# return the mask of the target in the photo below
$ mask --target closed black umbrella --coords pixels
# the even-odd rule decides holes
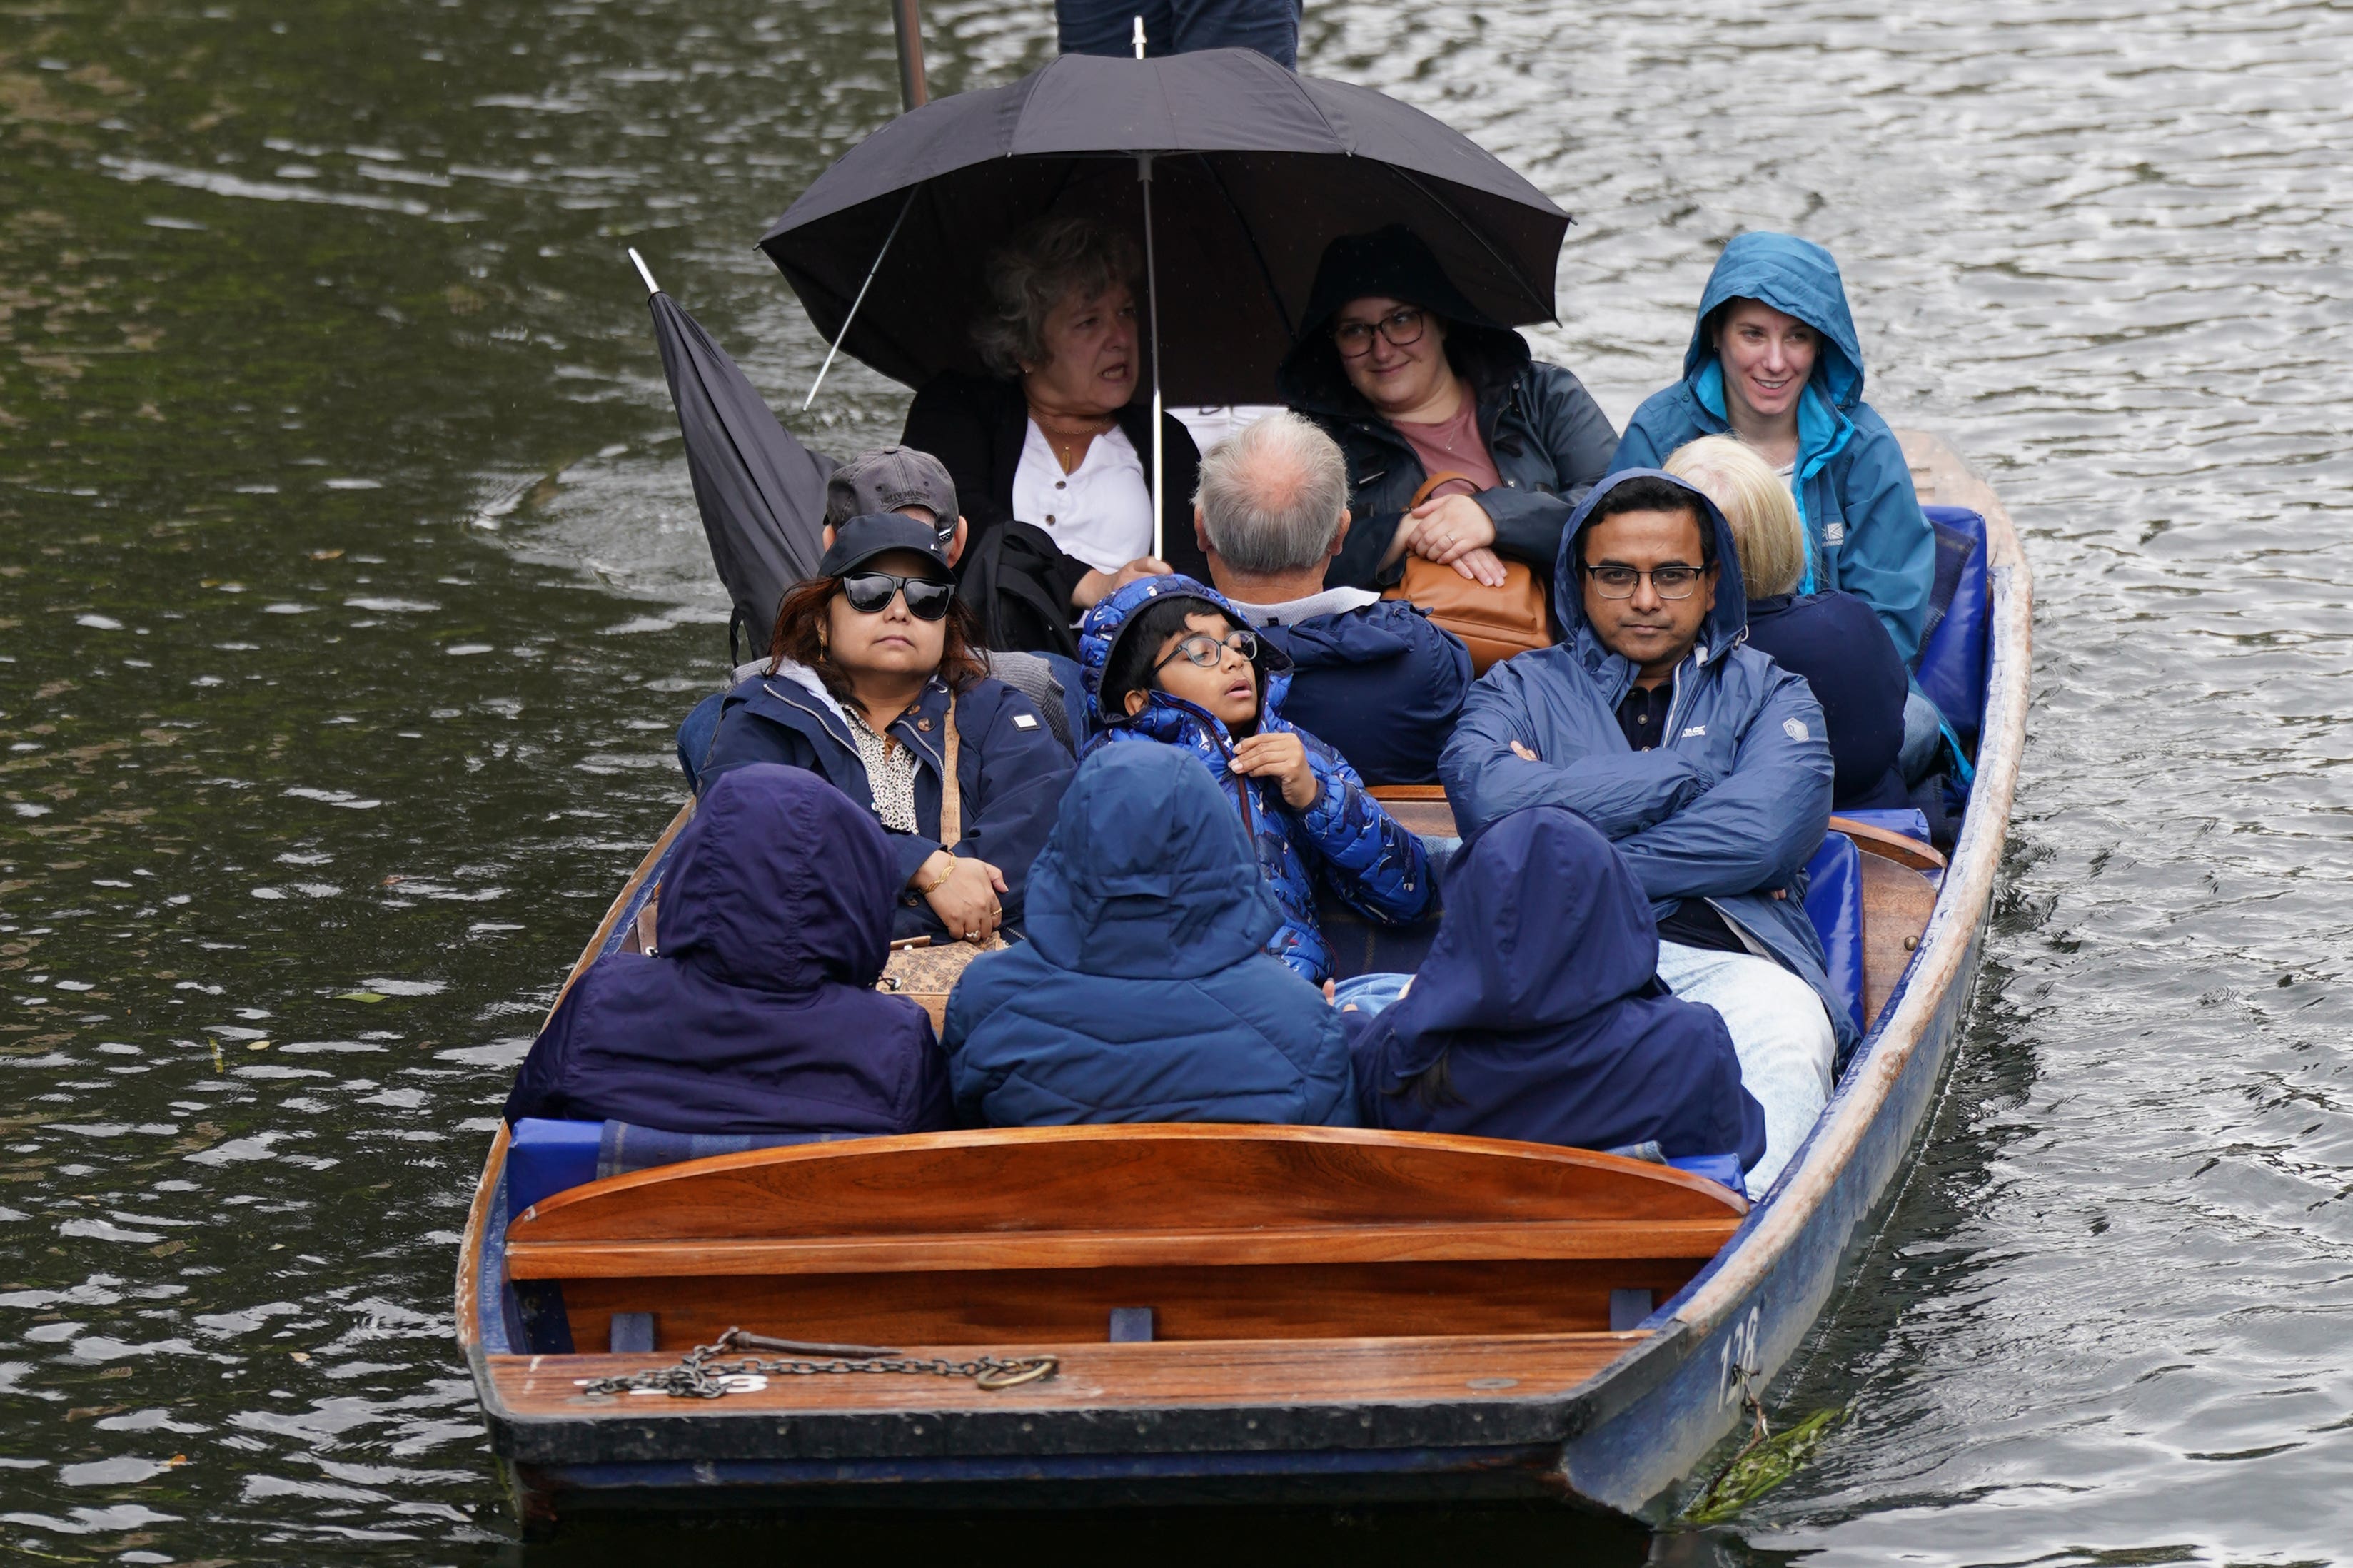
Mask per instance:
[[[1145,238],[1140,164],[1148,163],[1158,386],[1171,401],[1201,404],[1274,401],[1276,367],[1292,344],[1321,253],[1331,238],[1402,221],[1426,240],[1471,303],[1495,321],[1515,324],[1552,320],[1555,264],[1569,217],[1532,184],[1458,132],[1418,110],[1361,87],[1296,75],[1251,50],[1232,48],[1141,60],[1065,55],[1012,86],[936,100],[882,127],[835,163],[785,213],[761,242],[822,334],[834,340],[871,278],[840,347],[886,375],[915,386],[942,370],[982,372],[968,330],[984,300],[982,265],[990,248],[1047,212],[1087,213]]]
[[[730,631],[732,655],[738,626],[745,629],[752,651],[765,649],[782,597],[792,585],[815,574],[824,548],[822,533],[827,479],[836,463],[802,447],[783,426],[747,378],[691,316],[659,288],[634,249],[630,253],[647,284],[657,342],[684,438],[693,489],[717,572],[734,602]]]

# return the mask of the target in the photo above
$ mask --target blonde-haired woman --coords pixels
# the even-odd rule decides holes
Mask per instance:
[[[1909,801],[1898,764],[1909,676],[1890,636],[1867,603],[1839,589],[1799,595],[1807,563],[1807,534],[1788,485],[1770,465],[1736,437],[1714,436],[1690,442],[1672,453],[1664,470],[1702,490],[1716,502],[1731,527],[1746,594],[1749,643],[1808,681],[1824,712],[1834,765],[1834,810],[1902,808]]]

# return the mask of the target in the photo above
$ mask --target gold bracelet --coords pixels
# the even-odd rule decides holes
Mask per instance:
[[[955,857],[950,856],[948,865],[934,881],[920,889],[921,894],[926,897],[938,890],[952,878],[955,869]]]

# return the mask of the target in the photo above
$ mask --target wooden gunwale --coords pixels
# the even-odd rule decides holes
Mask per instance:
[[[1254,1453],[1363,1476],[1371,1497],[1410,1452],[1434,1457],[1440,1490],[1525,1461],[1525,1444],[1557,1445],[1561,1468],[1522,1478],[1538,1492],[1635,1513],[1732,1426],[1739,1406],[1697,1371],[1719,1356],[1762,1384],[1777,1371],[1837,1283],[1833,1259],[1888,1187],[1926,1114],[1921,1073],[1941,1070],[1972,976],[1965,971],[1985,929],[2023,749],[2032,587],[2014,526],[1999,500],[1940,441],[1904,435],[1926,500],[1968,505],[1986,516],[1991,573],[1988,700],[1972,801],[1928,924],[1889,1005],[1799,1156],[1711,1261],[1634,1332],[1503,1336],[1442,1341],[1189,1342],[1057,1347],[1075,1359],[1057,1394],[975,1399],[934,1387],[841,1393],[804,1386],[792,1397],[818,1401],[786,1423],[758,1420],[759,1405],[679,1411],[650,1398],[586,1405],[524,1395],[518,1377],[583,1376],[615,1358],[506,1356],[484,1347],[479,1268],[507,1152],[504,1130],[494,1139],[470,1212],[459,1279],[459,1332],[499,1449],[522,1480],[528,1466],[628,1464],[709,1454],[692,1486],[895,1483],[894,1500],[920,1501],[910,1478],[952,1479],[963,1455],[1075,1464],[1091,1455],[1166,1478],[1213,1475],[1226,1460]],[[1419,1343],[1492,1367],[1514,1385],[1482,1392],[1459,1379],[1417,1394],[1384,1381],[1379,1367]],[[1231,1388],[1181,1393],[1138,1375],[1148,1365],[1204,1367],[1241,1346],[1271,1359]],[[682,811],[627,885],[565,985],[599,953],[690,813]],[[1223,1244],[1216,1226],[1149,1237],[1194,1260]],[[1540,1220],[1465,1238],[1474,1247],[1514,1233],[1517,1255],[1546,1238]],[[962,1235],[923,1239],[987,1264],[988,1239]],[[824,1259],[828,1242],[803,1255],[829,1266],[876,1272],[850,1246]],[[792,1456],[819,1466],[797,1480],[775,1467]],[[1366,1247],[1418,1244],[1401,1235],[1364,1238]],[[1554,1376],[1521,1377],[1518,1366],[1553,1365]],[[516,1274],[533,1268],[527,1244],[517,1247]],[[1297,1238],[1253,1233],[1280,1249]]]

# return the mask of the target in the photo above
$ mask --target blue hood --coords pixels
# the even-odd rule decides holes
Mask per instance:
[[[1250,622],[1229,599],[1208,585],[1188,576],[1175,574],[1138,579],[1100,601],[1082,619],[1079,637],[1082,680],[1092,718],[1103,730],[1135,729],[1164,740],[1174,738],[1167,731],[1175,723],[1190,721],[1210,727],[1229,750],[1232,741],[1223,723],[1198,709],[1155,690],[1143,714],[1111,713],[1105,709],[1101,688],[1107,668],[1130,621],[1150,602],[1173,595],[1202,599],[1224,615],[1235,627],[1250,627]],[[1262,637],[1255,664],[1259,676],[1261,717],[1278,715],[1290,685],[1292,662],[1288,655]]]
[[[1384,1066],[1396,1080],[1419,1074],[1435,1061],[1454,1031],[1523,1032],[1577,1023],[1623,999],[1651,994],[1659,945],[1649,900],[1620,857],[1593,827],[1563,807],[1535,806],[1503,817],[1467,843],[1450,868],[1440,932],[1408,995],[1383,1016],[1398,1043]]]
[[[764,763],[730,772],[711,784],[663,880],[657,916],[659,950],[663,958],[684,963],[730,985],[787,994],[808,991],[826,982],[871,987],[887,963],[893,909],[902,879],[891,845],[874,819],[816,774],[802,769]]]
[[[1701,509],[1713,532],[1719,576],[1713,606],[1698,635],[1704,663],[1712,663],[1746,638],[1747,603],[1734,534],[1719,509],[1704,491],[1673,476],[1651,468],[1628,468],[1607,477],[1574,510],[1564,531],[1556,567],[1555,611],[1566,632],[1565,641],[1578,649],[1588,668],[1603,658],[1618,658],[1604,647],[1587,617],[1583,606],[1583,587],[1576,569],[1579,533],[1597,506],[1620,485],[1636,479],[1660,479],[1689,495]]]
[[[1697,385],[1703,372],[1717,363],[1707,339],[1707,317],[1723,304],[1736,299],[1754,299],[1809,324],[1824,341],[1810,381],[1841,411],[1850,411],[1862,400],[1864,384],[1863,361],[1837,262],[1825,247],[1792,236],[1763,232],[1740,235],[1725,246],[1706,284],[1683,364],[1684,380]],[[1712,401],[1721,405],[1720,389]]]
[[[1416,634],[1423,616],[1404,601],[1379,601],[1360,611],[1318,616],[1277,627],[1261,629],[1261,636],[1278,642],[1289,658],[1295,674],[1331,668],[1349,668],[1391,659],[1417,651],[1421,645]]]
[[[892,910],[902,880],[894,853],[873,816],[807,769],[755,763],[712,779],[662,879],[656,952],[602,955],[572,987],[531,1048],[505,1108],[506,1118],[611,1119],[681,1133],[899,1133],[944,1128],[951,1119],[944,1067],[922,1009],[872,989],[887,960]]]
[[[1240,818],[1205,767],[1176,747],[1127,745],[1098,749],[1082,764],[1062,800],[1051,836],[1030,872],[1027,933],[1040,956],[1061,971],[1137,979],[1187,979],[1216,973],[1259,952],[1282,923],[1282,913],[1269,889]]]
[[[1467,844],[1449,872],[1440,932],[1406,995],[1366,1025],[1349,1023],[1363,1116],[1367,1124],[1613,1150],[1653,1142],[1669,1160],[1735,1156],[1743,1170],[1763,1156],[1763,1111],[1742,1087],[1738,1059],[1722,1020],[1712,1009],[1674,999],[1654,979],[1659,945],[1647,898],[1625,859],[1584,819],[1562,806],[1535,805],[1502,817]],[[1455,1093],[1436,1102],[1410,1091],[1415,1079],[1444,1057]]]

